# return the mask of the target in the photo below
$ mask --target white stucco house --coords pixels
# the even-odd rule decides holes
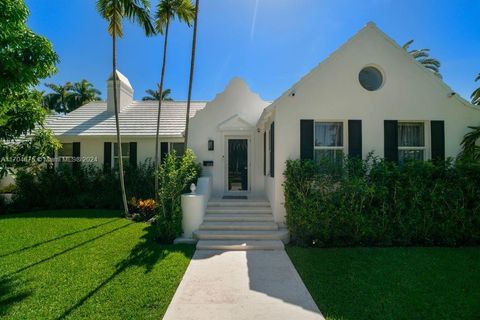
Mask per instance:
[[[232,79],[223,92],[218,94],[212,101],[192,103],[189,142],[203,168],[202,175],[211,177],[213,199],[220,199],[226,195],[244,196],[252,201],[266,200],[275,223],[281,228],[285,221],[283,188],[285,163],[287,159],[317,159],[328,157],[333,161],[342,155],[366,157],[369,152],[393,161],[401,161],[408,157],[427,160],[435,158],[456,157],[460,149],[460,143],[469,126],[478,125],[480,121],[480,110],[457,95],[438,77],[417,62],[395,42],[370,22],[343,45],[274,101],[265,101],[239,78]],[[117,156],[114,152],[115,130],[110,79],[107,102],[92,102],[65,116],[51,120],[48,125],[64,145],[63,155],[96,156],[100,165],[113,166]],[[140,161],[154,157],[154,142],[157,102],[133,101],[133,90],[128,80],[117,72],[119,82],[120,126],[125,145],[124,158],[130,161]],[[162,154],[171,149],[182,150],[186,102],[164,102],[160,134]],[[221,222],[236,221],[232,220],[216,220],[220,226],[209,230],[221,230]],[[215,206],[220,208],[222,204],[212,202],[212,213]],[[202,240],[202,229],[198,236]]]

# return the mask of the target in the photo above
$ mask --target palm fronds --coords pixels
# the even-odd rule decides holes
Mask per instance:
[[[471,102],[472,104],[480,106],[480,87],[478,88],[472,92],[471,97]],[[475,79],[475,81],[479,81],[480,79],[480,72]]]
[[[414,49],[410,50],[410,46],[415,40],[410,40],[401,47],[407,52],[416,60],[426,68],[433,72],[436,75],[441,78],[440,69],[441,65],[440,61],[434,58],[430,57],[430,49],[425,48],[421,49]]]

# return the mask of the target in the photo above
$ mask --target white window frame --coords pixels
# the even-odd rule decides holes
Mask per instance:
[[[415,147],[413,146],[399,146],[398,144],[398,158],[400,162],[400,156],[399,151],[423,151],[423,161],[428,161],[431,157],[431,151],[430,144],[431,138],[430,121],[414,120],[399,120],[398,123],[398,127],[400,127],[400,124],[405,123],[416,123],[423,124],[424,128],[424,146]],[[397,134],[399,134],[398,131]]]
[[[348,137],[347,124],[346,126],[347,121],[345,120],[337,120],[339,119],[331,120],[327,120],[324,119],[320,120],[314,120],[313,137],[313,150],[314,154],[313,155],[315,160],[315,150],[341,150],[343,153],[343,155],[347,155],[347,152],[346,154],[348,139],[345,138]],[[317,123],[342,123],[342,146],[316,146],[315,141],[315,128]]]
[[[115,146],[117,143],[118,142],[113,142],[112,145],[112,149],[111,153],[112,157],[111,162],[111,168],[114,168],[115,166],[115,159],[119,157],[117,156],[115,156]],[[125,163],[125,159],[129,161],[130,160],[130,142],[122,142],[122,145],[126,145],[129,145],[129,152],[127,156],[123,156],[122,154],[123,163]],[[123,146],[122,147],[122,153],[124,149]]]

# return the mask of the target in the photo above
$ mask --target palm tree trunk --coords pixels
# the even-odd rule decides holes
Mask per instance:
[[[112,51],[113,55],[112,59],[113,77],[113,86],[114,106],[115,116],[116,130],[117,144],[117,148],[119,163],[119,175],[121,188],[124,211],[125,215],[128,215],[128,207],[126,197],[126,193],[124,181],[123,161],[122,156],[121,138],[120,134],[119,117],[119,112],[117,102],[116,72],[116,38],[115,29],[113,29],[112,40]]]
[[[159,100],[157,118],[156,134],[155,147],[155,200],[158,204],[158,193],[159,189],[158,182],[157,171],[159,167],[159,133],[161,114],[162,101],[161,94],[163,92],[163,88],[164,78],[166,65],[167,49],[168,43],[169,25],[170,19],[168,16],[167,21],[164,42],[163,55],[163,59],[161,73],[161,77],[159,87],[160,96]]]
[[[191,59],[190,72],[189,83],[187,103],[186,117],[185,136],[185,149],[189,148],[188,147],[188,141],[189,123],[190,113],[191,97],[193,81],[194,68],[196,48],[197,26],[198,22],[199,0],[196,0],[195,8],[194,27],[193,31],[192,50]]]

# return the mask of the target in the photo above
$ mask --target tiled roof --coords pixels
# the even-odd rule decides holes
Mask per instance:
[[[114,113],[107,111],[107,102],[91,102],[64,116],[52,117],[47,120],[46,127],[52,129],[56,136],[112,136],[116,134]],[[158,105],[158,101],[134,101],[119,114],[121,134],[127,136],[155,136]],[[162,107],[159,136],[178,137],[182,136],[185,127],[186,101],[172,102],[162,102]],[[196,102],[191,101],[191,108],[190,117],[193,117],[197,111],[205,107],[206,102]]]

